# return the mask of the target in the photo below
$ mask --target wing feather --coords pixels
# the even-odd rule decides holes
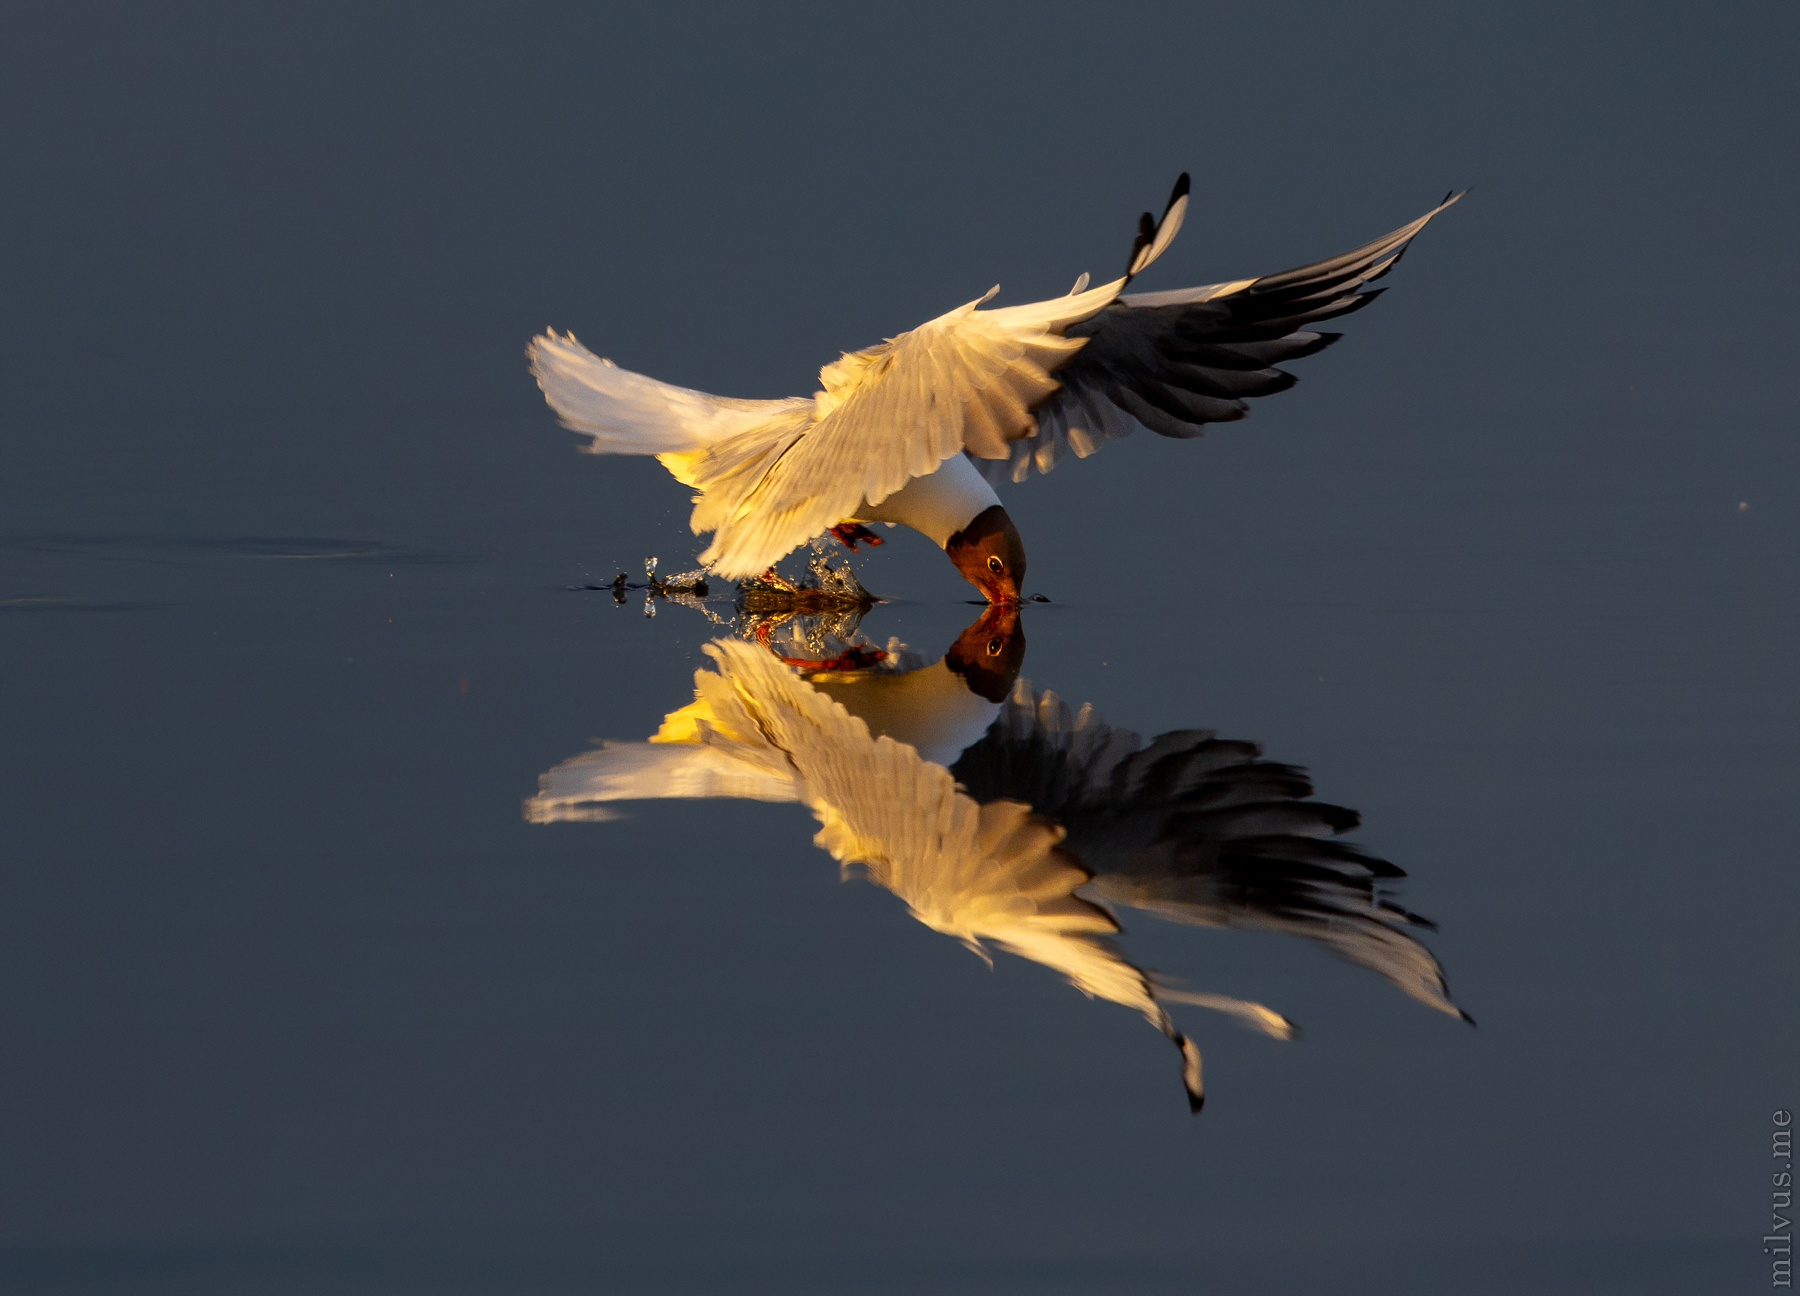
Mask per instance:
[[[622,368],[588,350],[572,335],[549,331],[532,339],[527,352],[532,370],[547,400],[565,427],[589,436],[588,453],[655,454],[684,484],[693,484],[686,467],[700,450],[810,406],[810,402],[797,398],[769,401],[721,397],[672,385]]]
[[[980,804],[960,790],[948,770],[887,736],[872,737],[865,723],[762,649],[727,639],[705,645],[719,672],[697,672],[713,710],[736,731],[753,729],[789,760],[804,799],[822,824],[815,842],[844,864],[862,864],[872,880],[899,896],[922,923],[978,949],[986,941],[1054,969],[1084,993],[1133,1008],[1182,1044],[1149,979],[1108,938],[1119,929],[1107,911],[1074,895],[1091,874],[1061,847],[1064,829],[1015,800],[999,799]],[[736,706],[718,700],[729,691]]]
[[[1331,837],[1358,825],[1356,811],[1310,800],[1313,787],[1302,769],[1263,760],[1257,744],[1219,739],[1211,731],[1173,731],[1144,744],[1138,734],[1108,726],[1091,706],[1076,712],[1050,691],[1037,692],[1022,679],[987,734],[958,759],[951,771],[971,797],[1016,799],[1068,828],[1067,845],[1095,875],[1082,892],[1108,904],[1138,908],[1194,925],[1283,932],[1310,939],[1348,961],[1371,969],[1409,996],[1439,1011],[1459,1016],[1436,958],[1405,929],[1431,925],[1380,897],[1375,884],[1404,875],[1396,866]]]
[[[1364,307],[1384,290],[1366,286],[1393,269],[1418,231],[1460,193],[1406,226],[1341,255],[1273,275],[1162,293],[1121,295],[1128,281],[1162,254],[1180,226],[1188,201],[1187,176],[1179,179],[1160,223],[1144,216],[1125,279],[1040,302],[983,311],[985,296],[873,348],[848,354],[820,371],[822,388],[811,400],[747,401],[713,396],[624,371],[554,330],[531,342],[532,371],[565,425],[589,435],[595,453],[654,453],[680,481],[698,488],[691,527],[714,535],[700,560],[728,580],[757,574],[792,549],[937,468],[951,455],[967,452],[993,480],[1048,472],[1067,451],[1084,458],[1139,424],[1168,437],[1198,437],[1206,423],[1243,418],[1249,400],[1286,389],[1295,379],[1274,365],[1322,350],[1340,336],[1305,327]]]
[[[1011,446],[1006,463],[981,465],[989,480],[1024,480],[1032,471],[1049,472],[1066,443],[1084,458],[1105,441],[1129,434],[1135,422],[1169,438],[1201,436],[1205,424],[1243,418],[1250,408],[1243,401],[1285,390],[1295,379],[1272,366],[1323,350],[1341,335],[1315,331],[1308,326],[1362,309],[1384,290],[1366,286],[1392,271],[1419,230],[1462,195],[1452,193],[1441,205],[1397,230],[1343,254],[1276,274],[1165,292],[1127,294],[1066,332],[1070,338],[1087,338],[1088,346],[1057,374],[1062,387],[1038,409],[1036,432]]]
[[[804,427],[790,421],[793,410],[716,442],[696,458],[689,471],[703,493],[692,518],[694,532],[715,532],[700,560],[729,580],[758,573],[790,550],[857,511],[880,502],[913,478],[930,474],[957,452],[1004,460],[1012,442],[1033,433],[1032,410],[1055,391],[1058,383],[1047,366],[1063,364],[1085,344],[1063,332],[1111,304],[1125,284],[1123,279],[1083,293],[1017,307],[981,310],[975,301],[866,351],[849,354],[821,371],[822,385]]]

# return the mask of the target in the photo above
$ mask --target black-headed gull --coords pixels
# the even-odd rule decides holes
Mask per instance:
[[[691,529],[713,536],[700,561],[727,580],[756,576],[798,546],[831,530],[853,547],[874,521],[908,526],[930,537],[992,602],[1016,601],[1026,567],[1022,542],[992,484],[1050,470],[1064,450],[1083,457],[1140,424],[1166,437],[1195,438],[1206,423],[1236,420],[1249,412],[1246,400],[1286,389],[1295,379],[1275,365],[1320,351],[1340,336],[1309,327],[1366,306],[1381,290],[1364,290],[1395,265],[1412,238],[1459,193],[1412,223],[1349,252],[1281,273],[1174,291],[1124,294],[1125,287],[1168,247],[1188,205],[1188,176],[1182,175],[1159,222],[1144,213],[1122,278],[1090,290],[1084,273],[1067,296],[1027,305],[980,310],[994,292],[873,347],[846,353],[820,371],[822,389],[809,398],[746,400],[709,395],[630,372],[588,351],[573,335],[547,331],[528,346],[532,372],[565,426],[589,436],[591,453],[654,454],[680,482],[696,489]]]

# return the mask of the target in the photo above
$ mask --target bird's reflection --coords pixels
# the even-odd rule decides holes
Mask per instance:
[[[1148,742],[1019,678],[1025,647],[1015,608],[990,607],[935,664],[892,647],[877,667],[849,671],[800,669],[766,646],[723,637],[704,646],[713,668],[696,671],[694,701],[672,712],[647,742],[609,742],[551,768],[524,809],[532,822],[612,819],[614,802],[642,799],[731,797],[806,803],[822,825],[814,843],[906,902],[915,918],[983,956],[994,946],[1057,970],[1078,990],[1137,1010],[1181,1050],[1183,1083],[1194,1111],[1203,1101],[1200,1052],[1169,1016],[1172,1003],[1219,1009],[1281,1039],[1295,1033],[1289,1020],[1260,1004],[1189,989],[1130,960],[1119,943],[1118,909],[1129,907],[1187,924],[1283,932],[1304,937],[1380,975],[1420,1003],[1457,1017],[1440,966],[1408,929],[1430,925],[1384,898],[1379,888],[1402,871],[1336,838],[1359,820],[1355,811],[1314,801],[1302,769],[1262,760],[1258,746],[1200,730],[1173,730]]]

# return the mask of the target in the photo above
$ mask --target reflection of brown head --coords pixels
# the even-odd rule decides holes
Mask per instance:
[[[963,632],[945,655],[945,665],[964,679],[971,691],[989,701],[1000,702],[1008,695],[1020,671],[1025,651],[1025,637],[1018,623],[1018,609],[1015,603],[994,603],[984,610],[981,616]]]
[[[945,542],[945,551],[961,573],[981,590],[991,603],[1018,602],[1026,561],[1020,536],[1004,508],[997,504],[987,508]]]

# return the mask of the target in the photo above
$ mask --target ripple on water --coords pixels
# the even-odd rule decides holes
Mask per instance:
[[[466,561],[460,556],[414,549],[384,541],[329,537],[260,536],[190,536],[95,534],[50,534],[0,539],[0,547],[110,561],[185,564],[246,560],[436,564]]]

